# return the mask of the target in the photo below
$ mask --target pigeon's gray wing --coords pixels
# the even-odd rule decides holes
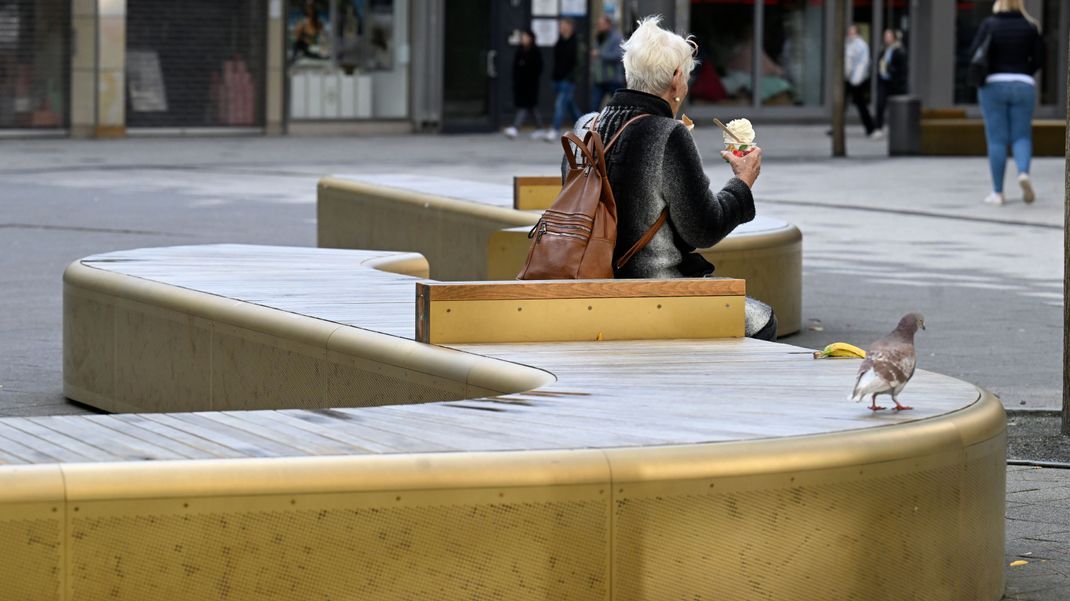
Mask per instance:
[[[873,368],[876,374],[892,388],[896,389],[902,387],[912,376],[914,372],[916,361],[913,347],[906,345],[890,345],[873,353]]]

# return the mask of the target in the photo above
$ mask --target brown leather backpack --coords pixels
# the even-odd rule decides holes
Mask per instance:
[[[617,215],[615,199],[607,175],[605,155],[611,149],[627,126],[648,115],[642,114],[627,121],[605,146],[596,130],[597,116],[582,140],[575,133],[569,132],[562,137],[562,143],[569,166],[564,185],[558,196],[529,234],[532,242],[525,265],[517,277],[526,280],[557,279],[601,279],[614,277],[613,257],[617,234]],[[668,216],[665,208],[654,225],[617,261],[616,268],[621,269],[638,252],[648,244]],[[580,151],[582,160],[578,163],[573,147]]]

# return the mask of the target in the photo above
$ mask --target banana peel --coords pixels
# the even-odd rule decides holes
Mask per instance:
[[[830,357],[839,358],[857,358],[864,359],[867,353],[862,349],[856,346],[842,342],[837,342],[828,345],[823,350],[813,352],[814,359],[828,358]]]

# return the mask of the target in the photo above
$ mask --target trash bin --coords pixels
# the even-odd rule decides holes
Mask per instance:
[[[888,107],[888,124],[889,132],[888,141],[889,155],[893,156],[910,155],[919,155],[921,150],[921,102],[917,97],[908,95],[890,96]]]

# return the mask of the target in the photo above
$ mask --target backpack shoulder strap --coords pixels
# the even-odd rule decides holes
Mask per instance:
[[[624,130],[633,123],[645,117],[651,116],[649,114],[645,113],[636,116],[630,119],[622,125],[620,129],[616,132],[605,147],[607,153],[620,137]],[[597,123],[597,116],[592,124],[592,129]]]
[[[664,224],[668,217],[669,211],[667,206],[663,210],[656,221],[624,255],[616,262],[616,268],[621,269],[640,251],[648,245],[656,233]]]

